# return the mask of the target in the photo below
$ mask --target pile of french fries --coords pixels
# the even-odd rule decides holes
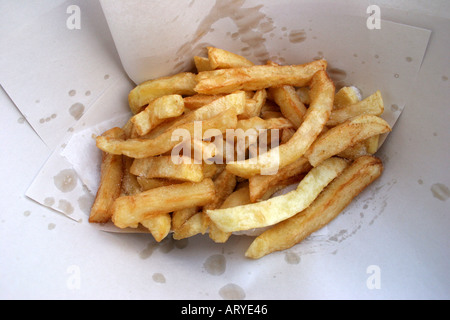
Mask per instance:
[[[245,253],[246,257],[257,259],[275,251],[290,248],[331,221],[365,188],[381,175],[383,168],[382,162],[373,155],[377,150],[379,137],[391,130],[389,124],[380,117],[384,110],[382,97],[379,91],[361,100],[354,88],[346,87],[337,90],[328,75],[326,59],[299,65],[279,65],[271,61],[264,65],[256,65],[244,57],[219,48],[208,47],[206,57],[194,56],[194,62],[197,70],[151,80],[138,85],[129,93],[129,105],[132,115],[122,128],[114,127],[96,138],[96,145],[102,152],[101,179],[89,221],[93,223],[105,223],[111,221],[119,228],[144,228],[159,242],[172,233],[174,240],[207,233],[214,242],[225,243],[233,233],[261,230]],[[225,139],[222,135],[237,129],[258,132],[254,140]],[[273,198],[276,192],[295,184],[296,189]],[[237,157],[237,150],[241,150],[241,157]]]

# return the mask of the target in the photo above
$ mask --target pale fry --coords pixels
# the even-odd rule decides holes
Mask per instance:
[[[187,208],[197,206],[203,206],[213,200],[215,193],[214,182],[210,179],[205,179],[199,183],[193,183],[189,182],[152,189],[133,196],[126,196],[117,198],[112,207],[112,220],[115,225],[120,228],[125,228],[130,227],[135,228],[143,221],[153,216]]]
[[[137,114],[145,106],[155,99],[163,96],[172,94],[187,95],[192,95],[196,93],[194,89],[196,85],[196,74],[188,72],[184,72],[175,75],[147,81],[140,84],[130,91],[128,98],[129,105],[132,113]]]
[[[110,220],[112,215],[111,208],[115,199],[120,196],[123,173],[123,165],[122,156],[115,155],[104,152],[102,152],[101,174],[99,187],[92,207],[90,213],[89,222],[94,223],[104,223]],[[104,137],[119,138],[124,138],[125,134],[121,128],[112,128],[103,134]]]
[[[250,159],[228,163],[226,169],[238,176],[248,178],[257,174],[261,174],[263,170],[267,170],[268,172],[272,172],[289,164],[302,157],[323,129],[330,115],[333,105],[335,86],[325,71],[319,71],[314,76],[312,80],[310,92],[311,102],[302,124],[293,136],[286,143],[281,145],[258,157],[257,162]]]
[[[123,154],[133,158],[144,158],[159,155],[168,152],[180,142],[179,140],[173,140],[172,135],[176,129],[184,129],[184,132],[188,133],[192,136],[194,136],[195,123],[191,122],[171,129],[153,139],[131,139],[125,140],[100,136],[96,138],[97,147],[102,150],[114,154]],[[206,130],[212,129],[216,129],[223,133],[228,129],[237,127],[237,119],[236,110],[230,109],[220,114],[202,122],[201,131],[202,137]]]
[[[290,248],[300,242],[312,233],[320,229],[338,216],[353,199],[369,185],[380,176],[383,170],[383,166],[380,160],[371,156],[363,156],[356,160],[333,181],[324,190],[309,207],[290,218],[285,220],[265,231],[254,240],[248,249],[245,254],[247,258],[257,259],[275,251],[284,250]]]
[[[207,47],[209,63],[212,69],[224,69],[242,67],[247,67],[255,65],[250,61],[242,56],[225,50],[213,47]]]
[[[249,194],[251,202],[255,202],[261,199],[270,188],[279,184],[284,180],[296,175],[307,172],[312,168],[309,162],[305,157],[302,157],[297,160],[291,164],[282,168],[278,171],[276,175],[256,175],[249,178]]]
[[[202,181],[204,177],[202,164],[193,163],[192,158],[181,157],[181,163],[174,163],[172,156],[159,156],[157,157],[151,157],[139,159],[135,159],[130,169],[130,172],[135,175],[147,178],[160,178],[178,180],[194,182],[198,182]]]
[[[327,126],[334,126],[346,121],[351,118],[357,116],[364,114],[374,115],[379,116],[384,112],[384,106],[382,97],[380,91],[377,92],[363,100],[354,104],[342,107],[339,109],[333,110],[327,123]]]
[[[275,224],[292,216],[309,206],[322,190],[327,185],[347,167],[347,161],[339,158],[332,158],[325,161],[319,166],[313,169],[305,176],[296,189],[284,195],[272,198],[268,200],[237,207],[224,209],[208,210],[207,213],[210,219],[224,232],[232,232],[270,226]]]
[[[166,95],[152,101],[145,109],[132,117],[131,120],[138,135],[142,136],[148,133],[155,127],[166,119],[171,118],[177,117],[182,115],[184,111],[184,103],[183,99],[181,95]]]
[[[353,145],[372,136],[382,134],[391,131],[389,124],[383,119],[379,117],[371,115],[362,115],[353,118],[341,124],[330,129],[317,139],[305,155],[313,166],[316,166],[326,159],[338,154]]]
[[[230,93],[239,90],[251,91],[252,90],[259,90],[282,85],[303,86],[308,84],[313,76],[317,71],[326,69],[327,63],[324,59],[301,65],[284,66],[257,65],[250,67],[234,68],[200,72],[196,79],[198,83],[195,87],[196,93],[210,94]]]

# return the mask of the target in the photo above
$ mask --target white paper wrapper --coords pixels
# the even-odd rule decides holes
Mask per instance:
[[[27,192],[29,197],[60,212],[67,214],[58,203],[64,199],[74,208],[68,215],[75,219],[87,220],[87,211],[81,208],[80,197],[87,197],[92,201],[98,186],[100,153],[91,137],[114,125],[122,125],[129,114],[126,97],[133,84],[128,80],[127,75],[136,83],[192,68],[193,55],[204,53],[203,49],[207,44],[242,54],[256,63],[264,63],[268,58],[283,64],[305,63],[318,58],[325,58],[329,63],[329,72],[337,86],[354,85],[361,91],[363,98],[378,90],[382,91],[385,107],[384,117],[393,128],[405,105],[421,64],[430,36],[430,31],[382,20],[380,30],[370,30],[366,27],[367,5],[364,1],[344,1],[348,5],[334,4],[330,1],[304,1],[301,6],[296,1],[230,1],[226,6],[208,1],[195,1],[175,4],[156,1],[130,1],[126,3],[108,0],[101,2],[126,74],[122,74],[115,83],[103,92],[79,121],[62,147],[54,152]],[[389,194],[389,188],[396,182],[383,177],[360,195],[333,223],[311,236],[295,248],[303,252],[311,252],[324,249],[333,251],[339,243],[353,235],[364,226],[372,223],[382,211]],[[80,180],[70,192],[61,191],[55,184],[55,177],[63,170],[74,170]],[[111,231],[119,231],[108,225],[99,227]]]

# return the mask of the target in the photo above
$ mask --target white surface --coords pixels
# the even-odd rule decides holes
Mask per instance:
[[[148,235],[102,233],[85,222],[75,222],[26,198],[24,194],[35,176],[52,152],[35,133],[2,90],[0,104],[3,112],[0,118],[2,149],[0,168],[0,216],[0,297],[4,299],[24,298],[29,299],[41,298],[62,299],[118,298],[133,299],[145,298],[162,299],[180,298],[221,299],[220,289],[230,283],[238,285],[245,294],[245,299],[325,299],[329,298],[358,299],[421,299],[450,298],[449,254],[450,200],[440,200],[433,195],[432,188],[437,182],[450,187],[450,174],[447,168],[450,157],[450,135],[448,130],[450,91],[449,35],[450,22],[447,10],[439,10],[447,4],[444,0],[428,9],[435,9],[436,18],[420,12],[420,1],[411,6],[415,10],[407,13],[404,4],[393,9],[381,8],[384,18],[432,30],[431,40],[418,77],[401,117],[381,151],[381,156],[385,162],[387,182],[378,186],[385,197],[384,207],[366,209],[377,211],[374,219],[362,230],[334,239],[340,242],[338,251],[322,250],[300,255],[301,248],[271,255],[258,261],[251,261],[236,253],[243,252],[251,240],[246,237],[233,237],[226,245],[218,245],[203,237],[190,238],[185,248],[179,248],[170,239],[157,247]],[[381,272],[381,289],[369,289],[366,284],[368,278],[367,267],[376,264]],[[227,264],[223,274],[214,275],[207,262],[212,255],[222,255]],[[184,282],[190,290],[176,291],[175,284]],[[202,276],[203,282],[194,281],[192,275]],[[176,271],[166,274],[166,266]],[[159,282],[162,274],[166,282]]]

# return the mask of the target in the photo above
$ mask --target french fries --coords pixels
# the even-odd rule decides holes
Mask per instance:
[[[120,197],[115,200],[111,209],[112,213],[112,220],[115,225],[120,228],[128,228],[126,227],[136,228],[138,224],[150,217],[183,209],[190,207],[206,205],[214,199],[215,191],[214,182],[210,179],[204,179],[202,182],[196,183],[189,182],[162,187],[156,188],[131,196],[126,196]]]
[[[89,219],[91,223],[105,223],[110,221],[119,229],[144,227],[158,243],[170,235],[177,240],[207,233],[212,242],[224,243],[235,233],[261,231],[246,252],[245,257],[256,259],[275,251],[290,248],[335,218],[360,192],[381,175],[383,168],[381,161],[373,155],[378,149],[380,136],[392,130],[381,116],[385,108],[379,90],[363,100],[354,87],[345,87],[337,91],[327,72],[327,60],[319,60],[308,63],[282,66],[269,61],[264,65],[256,65],[244,57],[220,48],[207,47],[207,57],[194,56],[197,73],[186,72],[147,81],[136,86],[128,95],[131,116],[122,128],[112,128],[94,139],[102,155],[101,180]],[[289,186],[296,189],[288,192],[284,189]]]
[[[109,221],[112,215],[111,208],[116,198],[120,196],[123,173],[123,166],[122,157],[104,152],[102,152],[101,175],[100,184],[90,213],[89,222],[103,223]],[[104,137],[119,138],[124,138],[124,132],[119,128],[112,128],[103,134]]]
[[[245,253],[246,257],[256,259],[275,251],[287,249],[300,242],[313,232],[328,224],[332,220],[365,188],[381,175],[383,170],[383,166],[380,160],[371,156],[364,156],[357,159],[338,176],[315,200],[311,205],[304,210],[299,212],[294,216],[280,223],[268,230],[264,232],[255,239]]]
[[[358,142],[364,140],[373,136],[385,133],[391,131],[389,124],[386,121],[379,117],[370,115],[360,115],[349,120],[337,126],[330,129],[316,140],[307,152],[306,156],[311,164],[312,166],[317,166],[324,160],[341,152]]]
[[[290,192],[282,196],[276,197],[265,201],[232,208],[211,210],[206,212],[210,219],[222,230],[226,232],[232,232],[264,227],[273,225],[294,215],[309,206],[327,184],[340,174],[347,165],[345,160],[337,158],[330,158],[321,165],[311,170],[300,183],[296,190]]]
[[[258,157],[257,161],[248,160],[232,162],[227,164],[227,169],[236,175],[245,178],[249,178],[257,174],[261,174],[265,172],[277,172],[279,168],[282,168],[302,157],[323,129],[328,119],[332,109],[335,88],[333,83],[325,71],[319,71],[314,74],[311,81],[310,96],[311,102],[307,112],[301,125],[292,137],[284,144]]]

